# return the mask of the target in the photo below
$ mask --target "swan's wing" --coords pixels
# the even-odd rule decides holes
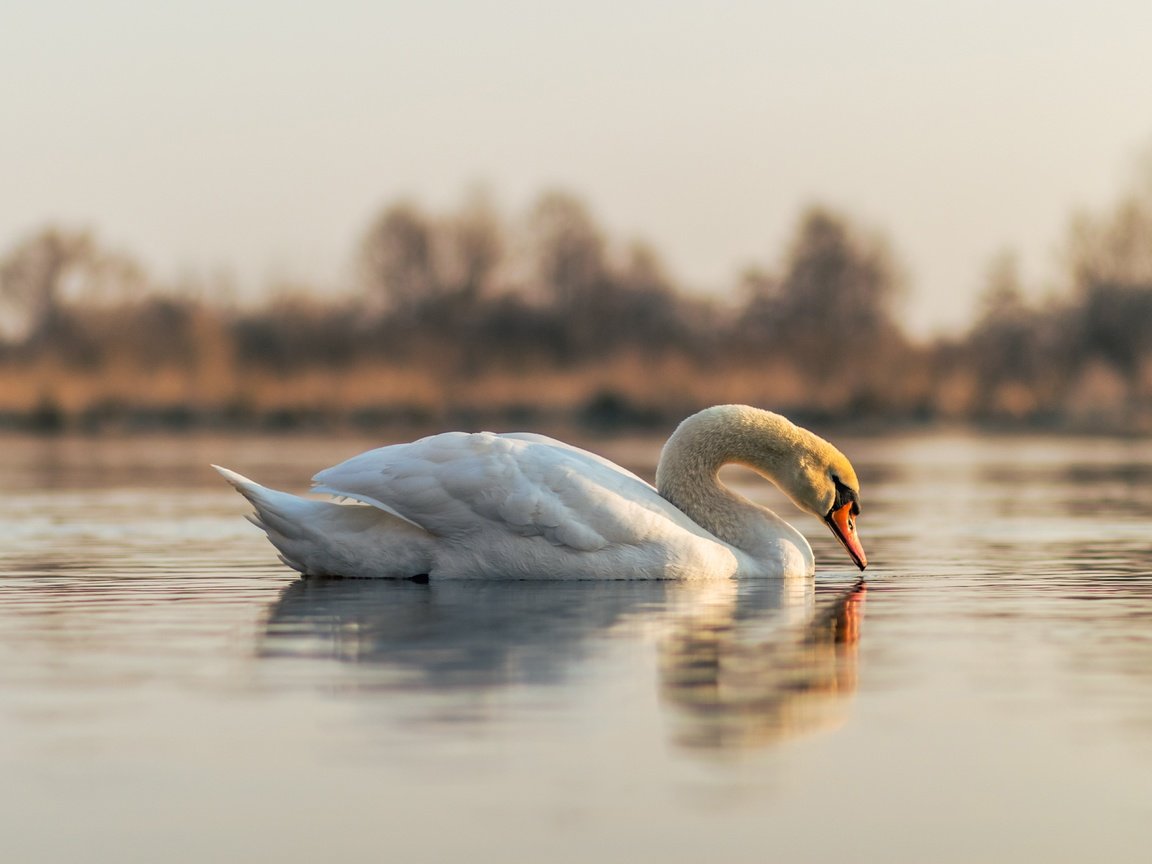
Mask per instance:
[[[702,534],[700,529],[640,478],[603,458],[543,436],[524,434],[444,433],[415,442],[372,450],[315,475],[316,491],[350,497],[388,510],[439,536],[462,540],[481,532],[499,531],[522,536],[540,536],[553,544],[591,552],[615,544],[643,543],[675,527]]]
[[[624,475],[654,489],[649,483],[630,471],[600,455],[538,433],[521,432],[519,433],[502,433],[500,437],[513,440],[519,440],[546,445],[564,450],[577,457],[588,460],[590,463],[602,466]]]

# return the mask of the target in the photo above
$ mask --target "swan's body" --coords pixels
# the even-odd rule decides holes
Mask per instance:
[[[366,452],[314,476],[315,491],[357,501],[352,505],[314,500],[270,490],[226,469],[217,469],[257,508],[253,522],[264,530],[286,564],[306,575],[368,577],[615,579],[809,575],[814,571],[814,558],[806,538],[777,515],[722,486],[716,473],[730,461],[750,466],[776,483],[803,509],[825,519],[861,567],[865,565],[851,518],[858,510],[858,485],[850,463],[832,445],[775,414],[744,406],[716,406],[685,419],[665,446],[657,473],[657,488],[604,458],[544,436],[527,433],[446,433]]]

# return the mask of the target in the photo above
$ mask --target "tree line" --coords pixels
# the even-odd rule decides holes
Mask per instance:
[[[543,193],[521,217],[509,221],[481,194],[444,213],[433,213],[410,201],[391,202],[372,219],[355,246],[353,275],[338,293],[299,285],[273,286],[259,303],[240,303],[227,279],[198,277],[164,285],[128,253],[106,247],[92,232],[48,225],[17,241],[0,255],[0,299],[7,324],[0,337],[0,424],[38,428],[161,425],[299,425],[577,420],[595,424],[666,422],[706,403],[743,401],[828,420],[973,421],[1084,428],[1142,428],[1152,423],[1152,182],[1103,213],[1078,216],[1065,242],[1065,282],[1037,301],[1007,253],[990,264],[979,318],[962,337],[917,343],[901,327],[898,313],[905,286],[899,259],[887,238],[837,209],[816,205],[799,213],[788,241],[774,260],[746,270],[722,296],[703,298],[678,286],[651,245],[611,238],[580,198],[560,190]]]

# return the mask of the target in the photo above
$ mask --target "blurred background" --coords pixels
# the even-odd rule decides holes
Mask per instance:
[[[0,9],[0,427],[33,430],[376,428],[386,424],[661,426],[704,404],[740,400],[819,420],[888,423],[966,422],[1093,431],[1152,429],[1152,58],[1152,6],[1116,0],[1056,7],[1031,0],[927,4],[890,0],[855,7],[827,2],[713,3],[390,2],[138,4],[16,0]]]

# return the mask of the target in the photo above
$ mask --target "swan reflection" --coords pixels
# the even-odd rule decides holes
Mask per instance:
[[[376,674],[364,676],[363,686],[370,688],[489,688],[521,684],[560,684],[596,646],[593,638],[617,627],[627,616],[657,615],[667,593],[667,582],[603,582],[481,581],[449,580],[420,584],[403,580],[353,580],[305,578],[290,584],[271,611],[261,652],[265,656],[322,657],[354,662],[371,668]]]
[[[672,710],[673,737],[681,746],[707,750],[743,750],[839,725],[846,719],[850,697],[857,687],[857,656],[866,587],[863,579],[848,589],[817,593],[811,580],[729,584],[729,590],[679,617],[663,639],[660,650],[662,695]]]
[[[670,717],[673,741],[692,749],[731,750],[758,746],[841,721],[856,683],[856,649],[865,585],[816,588],[812,579],[702,582],[610,582],[448,581],[419,584],[405,581],[301,579],[290,585],[270,611],[260,649],[261,656],[332,660],[354,665],[356,689],[438,693],[492,691],[516,686],[545,687],[560,685],[587,670],[587,660],[612,640],[647,638],[657,646],[660,702]]]

